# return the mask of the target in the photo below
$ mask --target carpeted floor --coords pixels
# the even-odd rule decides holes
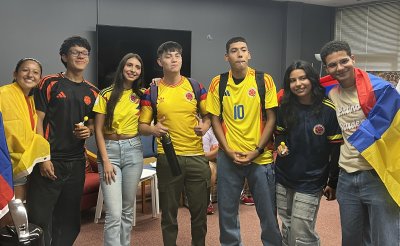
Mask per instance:
[[[329,202],[322,200],[317,222],[317,230],[320,236],[322,246],[336,246],[341,244],[341,235],[338,206],[337,201]],[[137,211],[137,223],[132,232],[132,241],[131,245],[140,246],[163,246],[160,226],[160,218],[151,218],[151,210],[142,215],[140,206],[138,202]],[[260,241],[260,232],[259,221],[254,206],[240,205],[240,212],[241,232],[243,244],[249,246],[253,246],[262,245]],[[74,245],[77,246],[83,246],[102,245],[103,237],[104,215],[99,224],[93,224],[94,213],[94,209],[82,213],[82,226],[80,235]],[[187,208],[181,207],[178,213],[179,232],[177,242],[177,246],[190,246],[190,215]],[[218,208],[215,214],[208,216],[208,231],[206,241],[206,246],[215,246],[219,245]]]

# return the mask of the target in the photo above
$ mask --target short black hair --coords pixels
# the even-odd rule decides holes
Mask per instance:
[[[67,55],[68,52],[71,47],[77,46],[82,47],[88,50],[89,54],[91,50],[90,42],[89,44],[88,40],[80,36],[73,36],[64,40],[60,48],[59,52],[60,56],[65,55]],[[67,66],[67,64],[61,58],[61,62],[63,63],[66,68]]]
[[[182,46],[178,43],[173,41],[168,41],[163,43],[158,47],[157,52],[157,57],[159,58],[161,57],[163,53],[169,52],[173,52],[175,51],[179,53],[180,54],[182,54],[183,50]]]
[[[247,42],[245,38],[243,37],[237,36],[239,37],[234,37],[228,40],[226,44],[226,54],[230,53],[229,52],[230,45],[233,43],[239,42],[243,42],[246,43],[247,46]]]
[[[350,46],[349,45],[346,41],[342,41],[334,40],[325,44],[320,51],[321,59],[324,65],[326,65],[326,57],[334,52],[345,51],[349,57],[350,56],[352,55]]]

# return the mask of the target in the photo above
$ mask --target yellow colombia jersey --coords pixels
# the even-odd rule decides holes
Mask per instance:
[[[124,91],[114,110],[114,114],[111,131],[104,128],[103,130],[105,134],[114,134],[112,133],[127,135],[138,135],[138,121],[140,110],[140,98],[130,89]],[[99,93],[93,108],[93,111],[97,113],[106,114],[106,106],[109,99],[114,86],[111,86],[104,89]]]
[[[262,122],[262,117],[260,99],[255,78],[255,70],[249,67],[246,76],[242,82],[237,85],[233,81],[231,72],[230,70],[223,100],[223,127],[225,136],[228,144],[231,149],[244,152],[256,150],[255,149],[259,142],[265,122]],[[219,85],[220,79],[219,75],[212,79],[209,89],[209,93],[206,104],[208,112],[214,115],[220,115]],[[265,109],[277,107],[276,87],[272,78],[269,74],[264,74],[265,85],[266,89],[265,100]],[[269,149],[253,161],[258,164],[267,164],[273,162],[272,149]]]
[[[197,111],[197,102],[191,85],[187,78],[182,76],[182,80],[178,84],[171,86],[166,84],[161,80],[158,87],[157,108],[157,121],[158,121],[165,116],[164,126],[168,127],[174,147],[175,151],[178,155],[199,155],[204,154],[202,144],[201,137],[196,135],[193,128],[199,123],[196,117]],[[150,97],[150,91],[148,88],[145,92],[141,102],[141,112],[139,122],[149,124],[152,122],[153,116]],[[203,116],[207,113],[205,106],[205,101],[207,94],[205,88],[200,84],[201,93],[200,94],[200,112]],[[158,153],[164,153],[164,152],[158,138]]]

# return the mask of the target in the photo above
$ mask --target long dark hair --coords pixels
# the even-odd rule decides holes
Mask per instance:
[[[141,58],[138,54],[128,53],[120,61],[116,71],[112,86],[113,86],[109,101],[108,101],[106,109],[105,124],[106,129],[111,129],[112,127],[113,118],[115,107],[123,93],[125,87],[123,86],[125,79],[123,72],[124,67],[128,60],[132,58],[136,58],[141,64],[141,73],[138,79],[132,83],[132,91],[140,98],[143,94],[141,90],[143,86],[144,82],[144,71],[143,62]]]
[[[319,114],[320,110],[322,106],[322,101],[325,97],[325,88],[321,86],[319,81],[320,77],[311,64],[305,61],[299,60],[293,62],[286,70],[283,83],[284,93],[281,103],[281,110],[284,124],[286,125],[286,128],[291,129],[297,121],[296,112],[295,106],[299,104],[296,94],[293,94],[290,88],[290,75],[293,70],[300,69],[304,71],[306,75],[307,79],[309,79],[311,83],[312,87],[311,93],[311,97],[313,101],[312,107],[314,114]]]

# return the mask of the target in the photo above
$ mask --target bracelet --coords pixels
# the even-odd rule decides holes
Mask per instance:
[[[264,153],[264,148],[260,148],[259,146],[256,146],[255,151],[256,149],[259,154],[260,155]]]

